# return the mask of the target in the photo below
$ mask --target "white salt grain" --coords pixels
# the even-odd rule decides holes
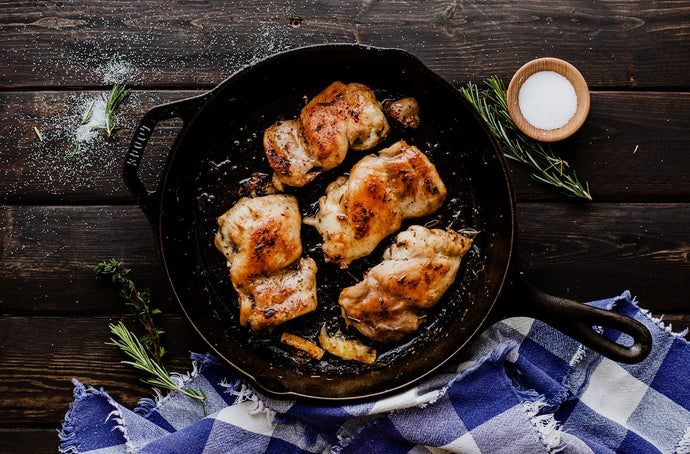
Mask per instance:
[[[75,136],[77,141],[81,144],[87,143],[96,138],[99,133],[98,128],[102,128],[106,126],[106,100],[101,96],[99,96],[83,105],[82,112],[82,118],[84,118],[91,107],[91,118],[85,123],[78,126]]]
[[[544,130],[550,130],[557,129],[567,124],[575,114],[577,107],[577,97],[573,85],[563,76],[553,71],[541,71],[531,75],[521,86],[518,96],[518,101],[521,112],[526,121],[535,127]]]

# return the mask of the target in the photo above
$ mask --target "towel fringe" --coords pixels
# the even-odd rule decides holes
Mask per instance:
[[[687,342],[686,337],[688,333],[688,327],[679,332],[674,332],[671,323],[667,324],[662,321],[663,315],[658,318],[652,316],[649,310],[638,307],[640,312],[653,322],[661,329],[672,336],[673,338],[681,340]],[[634,299],[632,303],[635,303]]]
[[[685,431],[683,436],[679,442],[676,449],[674,453],[677,454],[690,454],[690,426],[688,426]]]
[[[84,385],[79,382],[75,379],[73,379],[74,389],[73,393],[75,400],[70,404],[65,416],[61,429],[58,430],[58,436],[61,442],[59,448],[59,452],[63,454],[78,454],[79,452],[77,444],[75,429],[73,421],[73,413],[76,403],[80,401],[86,397],[87,393]]]
[[[235,403],[235,404],[245,402],[251,402],[250,406],[247,410],[250,415],[264,414],[270,424],[274,424],[277,412],[268,407],[265,403],[252,387],[245,383],[241,383],[240,389],[229,389],[229,392],[237,397]]]
[[[542,399],[532,401],[527,401],[523,402],[523,408],[528,417],[539,433],[539,437],[549,452],[557,452],[563,448],[561,436],[562,430],[553,413],[543,414],[539,414],[543,409],[550,406]]]
[[[336,434],[336,437],[338,441],[335,445],[331,447],[329,454],[339,454],[366,429],[373,426],[378,423],[378,418],[373,418],[365,423],[350,424],[353,428],[345,426],[348,424],[341,425]]]
[[[124,418],[117,403],[106,393],[104,391],[103,395],[108,403],[115,408],[105,417],[104,423],[108,422],[111,418],[115,425],[112,430],[117,430],[121,432],[123,437],[125,441],[125,446],[127,453],[135,453],[135,448],[129,437],[127,429],[124,422]]]

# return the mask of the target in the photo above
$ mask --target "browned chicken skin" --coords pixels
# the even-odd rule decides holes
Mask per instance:
[[[349,148],[357,150],[368,150],[378,144],[388,133],[389,126],[380,104],[369,87],[356,83],[344,84],[340,82],[334,82],[310,101],[302,110],[299,119],[276,122],[264,132],[264,147],[269,163],[274,171],[274,182],[279,189],[283,184],[300,187],[310,182],[321,172],[334,168],[343,161]]]
[[[229,210],[218,218],[219,229],[215,237],[215,246],[226,256],[232,282],[239,295],[240,323],[255,330],[277,325],[316,309],[316,263],[310,258],[301,258],[302,248],[300,235],[301,221],[297,200],[294,196],[276,194],[253,198],[243,197]]]
[[[386,100],[383,104],[383,109],[385,114],[389,121],[392,128],[397,131],[414,130],[418,128],[420,121],[419,110],[419,106],[415,98],[408,97],[398,100]]]
[[[446,189],[432,162],[417,148],[400,141],[388,148],[380,151],[378,155],[367,155],[352,168],[349,178],[341,177],[330,184],[319,201],[319,211],[314,218],[305,218],[304,222],[317,228],[323,239],[323,250],[326,261],[334,262],[345,268],[354,260],[370,254],[383,238],[399,230],[404,219],[423,216],[434,212],[443,204],[446,194]]]
[[[425,310],[433,306],[453,283],[462,258],[471,246],[473,240],[452,230],[428,229],[421,226],[413,226],[397,235],[395,243],[384,252],[382,262],[369,270],[365,275],[363,281],[342,291],[338,300],[347,323],[371,339],[380,342],[394,342],[417,330]]]

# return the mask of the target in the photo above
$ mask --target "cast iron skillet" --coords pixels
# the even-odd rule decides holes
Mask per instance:
[[[456,89],[405,51],[344,44],[334,44],[302,48],[275,55],[241,70],[204,95],[152,108],[145,114],[135,132],[124,166],[124,180],[154,228],[162,265],[186,318],[217,356],[249,378],[265,392],[283,397],[334,400],[352,400],[377,396],[400,389],[433,372],[462,349],[488,321],[515,314],[529,315],[544,321],[616,361],[638,362],[648,354],[652,342],[648,331],[634,319],[544,294],[527,284],[524,288],[529,296],[506,303],[499,299],[507,280],[521,281],[519,269],[511,265],[515,254],[515,201],[507,168],[499,147],[479,118]],[[424,151],[436,166],[448,189],[447,201],[435,215],[406,222],[403,229],[414,223],[441,228],[473,228],[480,232],[455,281],[415,335],[392,346],[376,345],[379,355],[376,365],[348,362],[326,354],[322,360],[296,364],[277,339],[284,330],[314,340],[324,323],[330,332],[344,328],[337,302],[340,289],[356,283],[368,268],[377,264],[394,235],[385,240],[369,257],[355,261],[347,271],[323,262],[317,230],[305,225],[302,230],[304,253],[318,261],[318,310],[269,332],[254,333],[239,326],[234,292],[223,256],[212,246],[217,217],[231,207],[239,197],[243,182],[255,172],[271,173],[262,148],[262,131],[277,120],[296,118],[307,100],[336,80],[364,83],[374,89],[379,100],[413,95],[420,103],[422,124],[415,133],[392,134],[377,150],[402,138]],[[158,189],[149,192],[136,175],[147,143],[157,123],[176,116],[184,122],[169,155]],[[313,214],[327,184],[350,169],[365,153],[350,151],[344,164],[323,174],[304,188],[287,190],[298,197],[303,215]],[[635,341],[630,347],[614,343],[596,332],[592,326],[607,326],[630,335]]]

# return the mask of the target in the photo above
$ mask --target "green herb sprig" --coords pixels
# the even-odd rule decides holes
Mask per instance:
[[[506,88],[504,84],[496,75],[485,81],[489,89],[481,90],[472,83],[461,89],[461,93],[475,108],[487,123],[491,131],[501,143],[505,157],[528,165],[532,170],[531,176],[534,180],[556,188],[566,195],[592,200],[588,184],[582,184],[578,179],[575,171],[571,171],[567,162],[555,155],[551,147],[526,136],[519,130],[512,120],[508,110]]]
[[[144,327],[147,333],[142,338],[142,342],[146,349],[152,356],[157,364],[162,366],[163,362],[163,357],[166,352],[161,342],[160,336],[165,332],[154,324],[153,316],[162,313],[159,309],[151,308],[151,295],[149,289],[138,291],[133,281],[127,277],[131,270],[124,267],[123,263],[112,258],[110,261],[100,263],[93,269],[97,276],[110,276],[113,282],[119,289],[120,296],[125,299],[126,305],[132,309],[132,314]]]
[[[89,122],[93,115],[95,103],[97,101],[93,100],[90,104],[81,120],[80,125],[85,125]]]
[[[202,389],[195,389],[181,385],[182,379],[175,381],[165,367],[152,359],[138,338],[121,321],[116,324],[109,324],[110,331],[117,338],[111,338],[107,345],[111,345],[116,346],[128,356],[131,360],[122,361],[123,364],[130,365],[137,369],[146,372],[152,376],[141,380],[146,384],[160,388],[179,392],[186,396],[198,401],[203,405],[204,415],[206,415],[206,404],[207,398]]]
[[[114,130],[121,129],[115,125],[114,118],[114,112],[126,97],[130,94],[131,90],[123,84],[115,83],[111,91],[105,100],[106,104],[105,109],[105,126],[94,126],[93,130],[105,130],[109,138]]]

